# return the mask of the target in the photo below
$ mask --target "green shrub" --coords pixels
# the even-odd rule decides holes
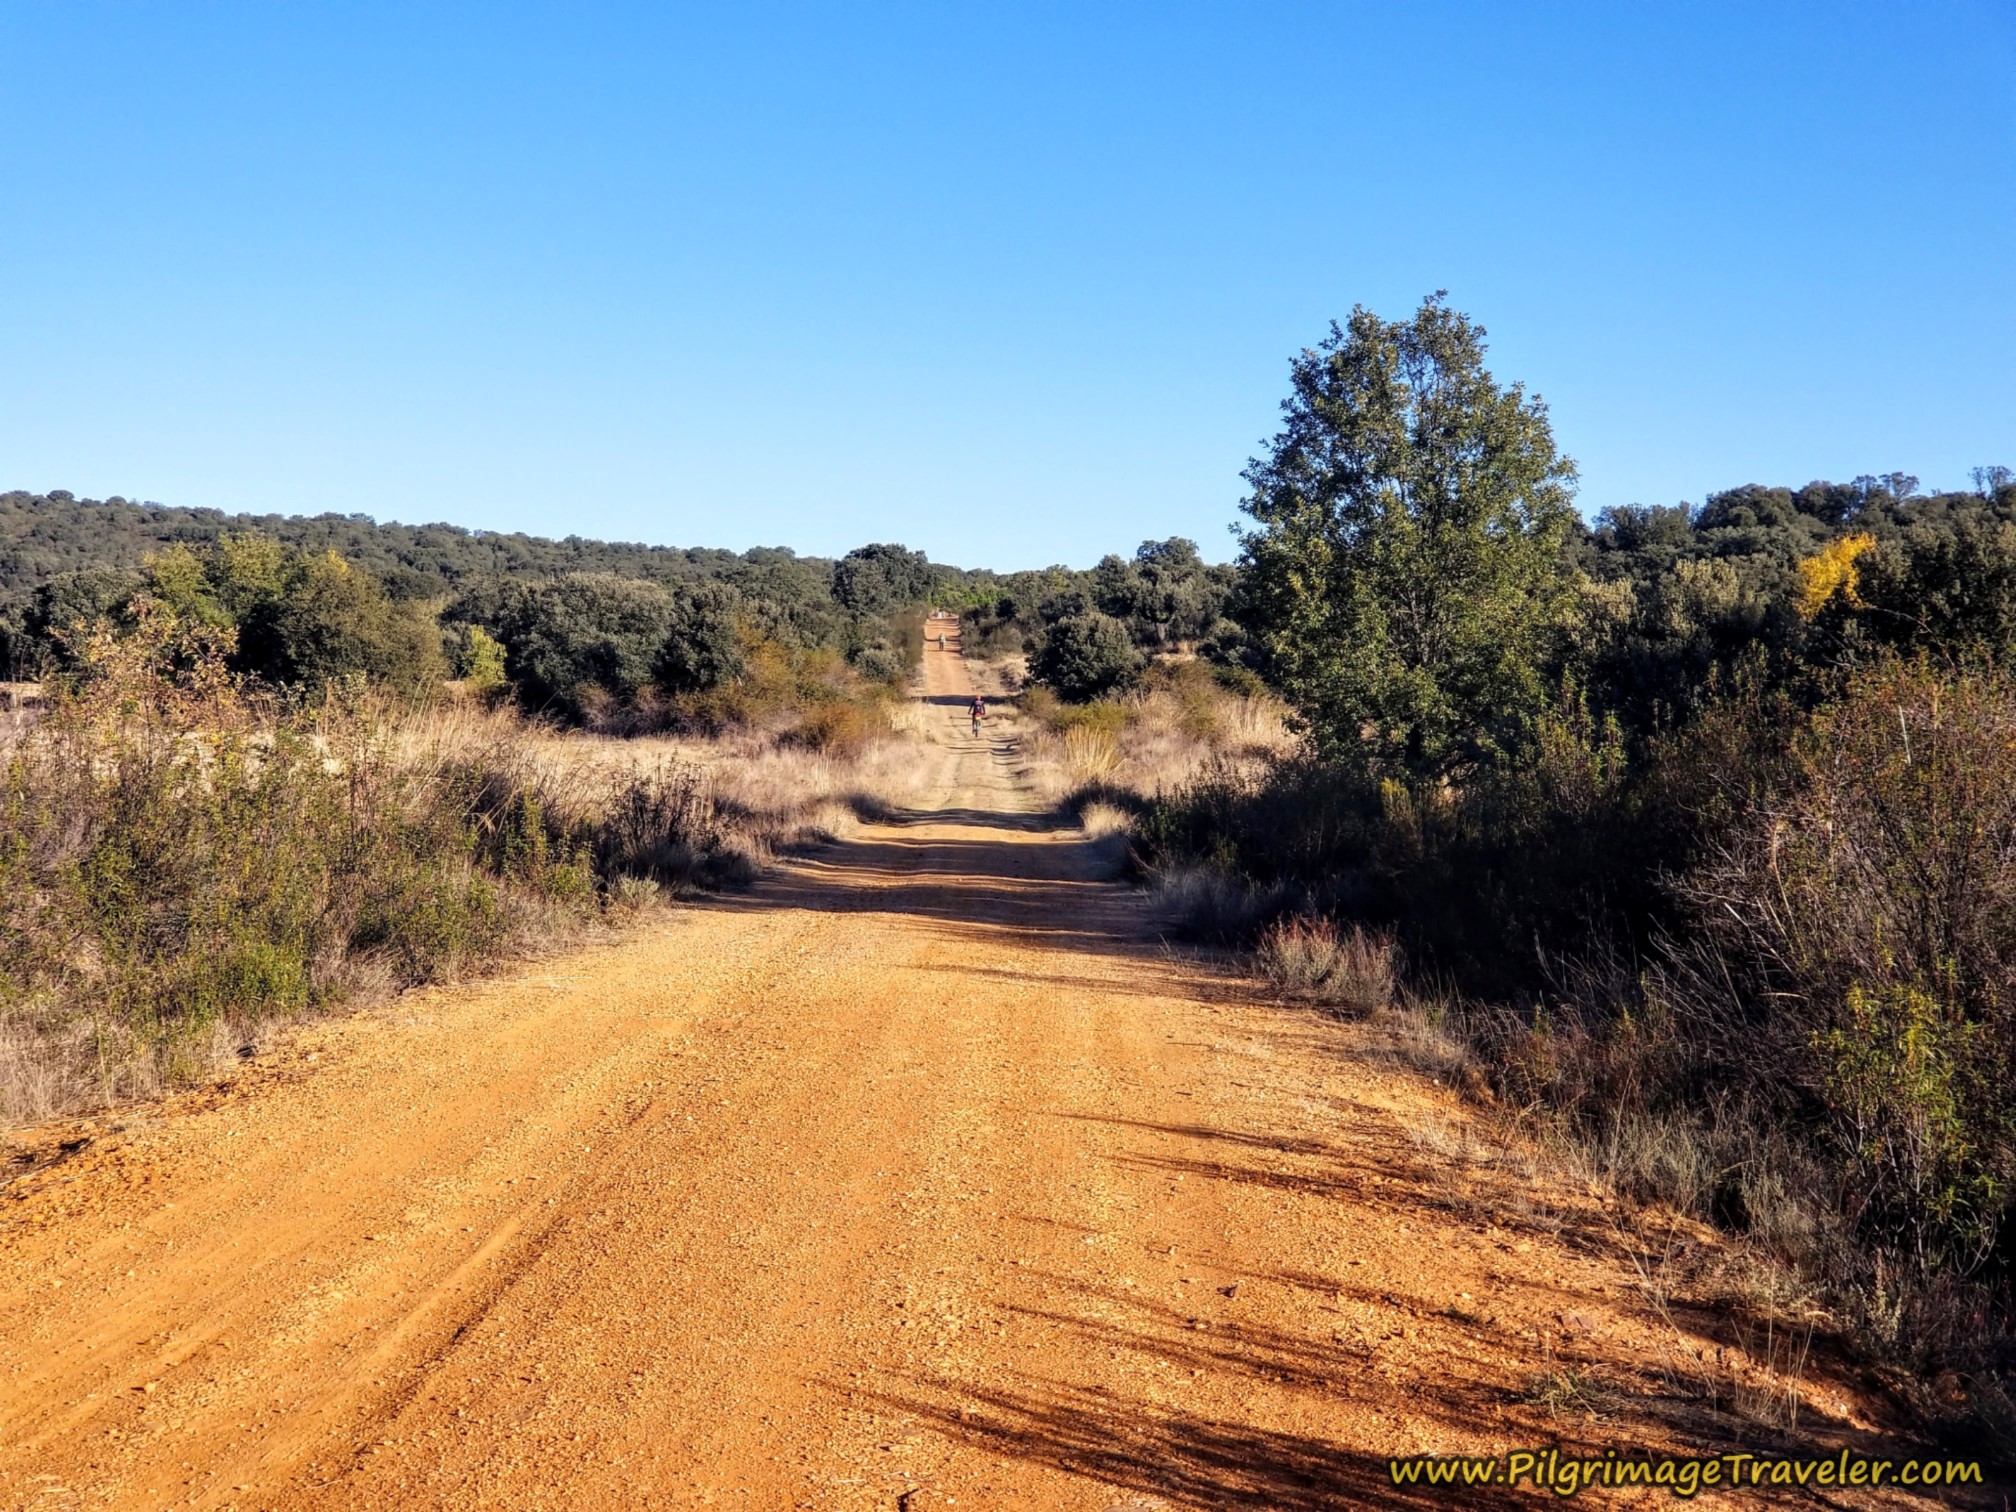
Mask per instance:
[[[1145,664],[1123,622],[1102,613],[1088,612],[1061,617],[1047,627],[1040,647],[1030,663],[1030,676],[1068,702],[1088,702],[1131,683]]]
[[[689,694],[710,691],[739,677],[745,669],[739,630],[743,605],[741,594],[728,583],[703,583],[681,589],[674,597],[667,633],[657,655],[654,669],[659,687],[672,694]]]
[[[1982,1025],[1968,1021],[1926,990],[1890,984],[1873,990],[1850,987],[1841,1024],[1815,1036],[1829,1113],[1843,1151],[1860,1174],[1856,1225],[1872,1244],[1903,1259],[1910,1269],[1926,1275],[1950,1266],[1969,1273],[1987,1257],[1997,1236],[2011,1180],[2009,1087],[1999,1080]]]
[[[463,627],[459,637],[456,673],[471,691],[482,693],[491,692],[504,686],[507,681],[505,647],[480,625],[471,624]]]
[[[675,622],[675,600],[667,590],[654,583],[606,574],[571,574],[547,583],[528,586],[514,585],[499,607],[497,629],[508,650],[508,671],[530,708],[555,710],[576,720],[597,709],[604,700],[632,701],[660,669]]]
[[[388,886],[382,881],[363,897],[345,943],[351,949],[373,955],[388,965],[397,984],[408,987],[455,974],[466,962],[484,957],[503,945],[510,929],[497,885],[454,858],[439,858],[415,868]]]
[[[364,677],[415,691],[437,684],[445,674],[434,623],[419,605],[393,603],[377,580],[331,552],[298,557],[287,569],[275,594],[251,605],[239,629],[237,665],[266,680],[316,691],[344,677]]]

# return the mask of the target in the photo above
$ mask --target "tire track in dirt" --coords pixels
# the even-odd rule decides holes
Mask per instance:
[[[0,1505],[27,1507],[739,1507],[1280,1508],[1432,1504],[1384,1484],[1387,1454],[1490,1451],[1544,1441],[1722,1445],[1751,1430],[1704,1415],[1690,1388],[1714,1320],[1655,1318],[1638,1299],[1616,1227],[1597,1198],[1438,1150],[1421,1132],[1462,1117],[1440,1090],[1369,1062],[1348,1026],[1253,1002],[1237,981],[1161,950],[1138,898],[1103,878],[1099,848],[1029,812],[1007,734],[966,731],[964,663],[934,650],[926,659],[934,801],[794,864],[749,894],[696,906],[631,938],[475,987],[415,995],[391,1013],[316,1028],[223,1093],[184,1099],[0,1195]],[[1527,1388],[1536,1371],[1567,1367],[1602,1385],[1604,1418],[1552,1417]],[[1868,1412],[1843,1380],[1815,1376],[1806,1408],[1823,1441],[1865,1432]]]

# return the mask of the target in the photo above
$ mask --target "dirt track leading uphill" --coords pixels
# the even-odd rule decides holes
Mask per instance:
[[[1434,1088],[1353,1057],[1351,1031],[1309,1014],[1255,1004],[1235,981],[1163,952],[1138,898],[1102,877],[1096,847],[1028,811],[1005,738],[968,736],[963,663],[934,649],[926,660],[933,729],[918,754],[943,774],[938,803],[796,864],[749,895],[692,908],[622,943],[310,1032],[223,1091],[181,1100],[0,1191],[0,1506],[637,1507],[1001,1508],[1449,1506],[1448,1496],[1391,1489],[1386,1456],[1428,1450],[1483,1452],[1544,1441],[1681,1443],[1704,1421],[1684,1390],[1711,1321],[1648,1316],[1600,1205],[1449,1154],[1452,1111]],[[1571,1367],[1608,1402],[1604,1422],[1528,1404],[1534,1376]],[[1853,1416],[1839,1389],[1810,1380],[1806,1424]]]

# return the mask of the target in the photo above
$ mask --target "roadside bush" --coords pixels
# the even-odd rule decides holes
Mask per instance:
[[[681,894],[747,883],[755,873],[749,852],[736,844],[722,823],[712,791],[699,767],[667,760],[618,784],[601,807],[590,841],[597,875],[622,882],[647,880]]]
[[[788,743],[812,749],[853,752],[890,729],[888,706],[892,688],[871,678],[835,650],[792,646],[744,628],[737,637],[738,676],[705,691],[672,697],[649,727],[668,727],[712,734],[738,729],[771,733]]]
[[[890,732],[887,717],[879,707],[856,702],[836,700],[815,705],[806,711],[796,727],[786,734],[786,742],[828,755],[857,755],[874,739]]]
[[[1096,699],[1130,683],[1144,666],[1124,622],[1096,611],[1066,616],[1050,624],[1030,665],[1030,676],[1066,701],[1083,702]]]
[[[1986,1258],[1998,1235],[2011,1174],[2007,1083],[1996,1076],[2007,1070],[1982,1042],[1984,1031],[1923,990],[1898,986],[1872,989],[1850,988],[1839,1024],[1814,1038],[1825,1097],[1839,1150],[1867,1180],[1852,1218],[1879,1245],[1900,1251],[1913,1271],[1925,1275],[1950,1267],[1969,1274]]]
[[[1381,791],[1359,775],[1300,757],[1253,769],[1217,760],[1187,782],[1152,796],[1137,824],[1137,837],[1145,857],[1156,866],[1205,865],[1255,884],[1304,894],[1326,909],[1341,903],[1360,916],[1371,917],[1382,913],[1370,896],[1377,842],[1385,838],[1390,846],[1412,844],[1411,809],[1388,837],[1380,835]]]
[[[1039,725],[1053,730],[1057,729],[1060,711],[1065,707],[1051,690],[1039,684],[1028,684],[1014,696],[1014,703],[1021,712]]]
[[[1663,863],[1685,854],[1693,830],[1651,803],[1632,782],[1620,732],[1571,696],[1527,722],[1518,757],[1475,773],[1465,786],[1402,780],[1301,755],[1256,768],[1215,767],[1157,795],[1138,826],[1144,853],[1152,860],[1207,859],[1255,882],[1298,889],[1318,908],[1398,931],[1410,953],[1453,986],[1499,993],[1545,989],[1552,956],[1598,935],[1640,949],[1671,916],[1673,903],[1656,878]]]
[[[1282,916],[1294,900],[1291,890],[1278,886],[1256,886],[1217,865],[1170,865],[1153,872],[1149,896],[1155,912],[1168,924],[1176,937],[1216,945],[1248,943],[1265,924]]]
[[[1989,1258],[2016,1185],[2016,863],[2016,685],[2005,674],[1937,671],[1925,663],[1890,663],[1862,671],[1795,733],[1780,782],[1758,793],[1729,795],[1736,820],[1684,885],[1706,939],[1754,983],[1749,992],[1783,1062],[1818,1088],[1831,1137],[1859,1173],[1862,1193],[1851,1215],[1867,1247],[1914,1272],[1971,1271]]]
[[[1086,703],[1066,703],[1041,684],[1027,684],[1014,699],[1028,723],[1019,742],[1033,782],[1068,811],[1080,811],[1088,801],[1105,801],[1135,817],[1132,823],[1149,823],[1168,797],[1212,776],[1239,783],[1253,782],[1292,751],[1295,743],[1285,726],[1286,708],[1270,695],[1224,686],[1209,666],[1194,659],[1167,659],[1152,664],[1133,688]]]

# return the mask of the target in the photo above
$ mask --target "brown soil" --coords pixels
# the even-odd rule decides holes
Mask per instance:
[[[1476,1504],[1478,1496],[1394,1491],[1387,1456],[1553,1443],[1782,1447],[1791,1441],[1732,1408],[1768,1394],[1726,1319],[1650,1308],[1613,1208],[1477,1147],[1446,1092],[1368,1055],[1369,1031],[1273,1004],[1221,968],[1170,953],[1100,846],[1029,811],[1005,727],[969,737],[964,663],[932,645],[926,667],[939,802],[801,860],[748,895],[689,908],[616,944],[305,1032],[222,1088],[79,1133],[0,1194],[0,1504],[25,1507],[231,1507],[1262,1508]],[[1809,1362],[1798,1431],[1812,1442],[1875,1441],[1851,1385]]]

